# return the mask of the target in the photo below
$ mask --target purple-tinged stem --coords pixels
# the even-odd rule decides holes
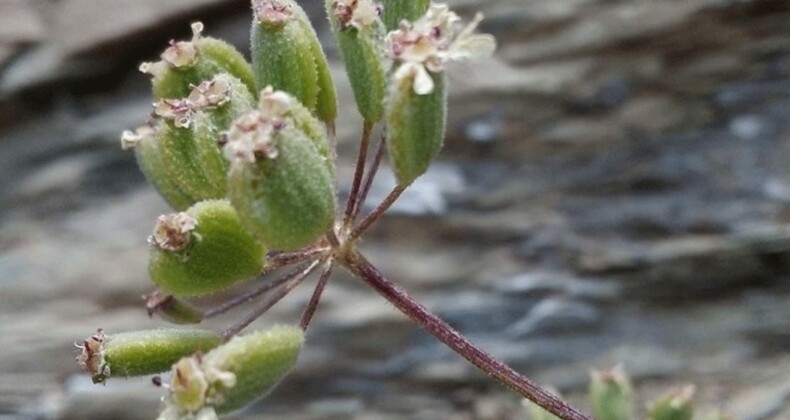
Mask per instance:
[[[349,227],[353,222],[354,209],[356,208],[360,187],[364,173],[373,124],[365,122],[363,126],[363,131],[360,143],[354,177],[352,183],[351,189],[348,197],[344,213],[343,226],[345,228]]]
[[[259,307],[254,310],[246,317],[241,321],[235,324],[222,333],[223,338],[227,340],[233,337],[253,322],[259,318],[275,305],[311,274],[314,269],[320,264],[321,260],[316,260],[304,268],[279,288],[276,293],[271,296]]]
[[[267,282],[255,289],[245,293],[225,302],[218,306],[207,310],[203,312],[203,318],[210,318],[224,313],[278,287],[302,276],[306,276],[305,271],[308,270],[312,271],[318,261],[309,264],[307,269],[303,266],[293,270],[281,276]]]
[[[266,263],[264,267],[264,271],[269,271],[278,268],[299,263],[309,259],[313,257],[317,257],[331,248],[324,246],[317,246],[313,247],[309,247],[291,252],[273,252],[268,255]]]
[[[373,211],[354,228],[349,236],[350,240],[358,238],[377,220],[385,213],[400,196],[406,188],[406,187],[398,185],[386,197]]]
[[[302,330],[306,330],[310,323],[318,307],[323,292],[331,276],[332,270],[335,262],[331,259],[325,263],[324,268],[310,300],[301,317],[300,326]]]
[[[383,134],[378,143],[376,152],[373,160],[367,173],[353,213],[352,220],[356,218],[359,213],[364,206],[367,197],[378,170],[384,154],[386,143],[386,139]]]
[[[591,420],[592,418],[571,406],[473,344],[444,321],[413,299],[401,288],[389,280],[360,254],[354,252],[347,255],[344,265],[354,274],[360,278],[401,311],[427,331],[467,360],[506,386],[563,420]]]

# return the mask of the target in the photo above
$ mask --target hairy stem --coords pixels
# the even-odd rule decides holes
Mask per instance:
[[[382,135],[378,143],[376,152],[374,158],[366,175],[355,207],[353,211],[352,220],[354,220],[364,206],[366,200],[369,192],[378,170],[384,154],[386,143],[386,139],[384,135]]]
[[[342,263],[352,272],[427,331],[474,365],[506,386],[563,420],[591,420],[591,418],[563,401],[476,346],[446,323],[412,298],[401,288],[389,280],[359,253],[351,252]]]
[[[302,267],[297,271],[290,273],[284,277],[289,277],[279,289],[260,306],[254,310],[246,317],[223,332],[222,336],[227,340],[233,337],[265,313],[276,304],[313,272],[314,269],[320,264],[321,260],[317,260],[304,267]]]
[[[354,176],[350,192],[347,201],[345,209],[343,224],[344,229],[348,228],[353,222],[354,208],[355,210],[358,200],[360,187],[364,173],[372,128],[373,124],[365,122],[363,126],[363,131],[360,144]]]
[[[300,326],[302,330],[306,330],[310,323],[318,307],[323,292],[330,278],[334,264],[334,260],[330,259],[325,264],[321,275],[309,302],[302,315]]]
[[[267,260],[264,266],[264,272],[278,268],[299,263],[307,260],[313,257],[316,257],[331,249],[325,246],[314,246],[291,252],[270,252],[267,256]]]
[[[377,220],[385,213],[400,196],[405,191],[406,187],[400,185],[395,187],[381,203],[364,219],[353,230],[349,236],[351,240],[358,238]]]
[[[304,271],[304,267],[300,267],[281,276],[270,280],[257,288],[244,293],[213,308],[208,309],[203,312],[203,318],[205,319],[214,317],[227,312],[236,307],[246,303],[259,296],[297,277]]]

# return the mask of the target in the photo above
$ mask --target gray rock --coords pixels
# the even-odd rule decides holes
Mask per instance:
[[[548,298],[535,305],[524,318],[516,322],[508,328],[507,334],[514,337],[521,337],[537,335],[553,335],[583,330],[588,331],[599,326],[603,319],[601,311],[593,305],[563,298]]]

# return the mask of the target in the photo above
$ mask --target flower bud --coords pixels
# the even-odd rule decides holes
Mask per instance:
[[[691,400],[695,392],[695,388],[692,384],[674,390],[654,402],[648,413],[648,420],[692,420],[694,412]]]
[[[425,14],[431,1],[429,0],[381,0],[383,9],[381,18],[386,27],[387,31],[391,31],[397,29],[402,20],[413,22]]]
[[[425,172],[442,147],[445,131],[447,103],[445,91],[445,79],[443,73],[429,75],[432,81],[433,91],[427,94],[419,94],[414,91],[414,78],[395,79],[389,98],[386,113],[388,155],[399,185],[404,186],[410,185],[414,180]]]
[[[263,331],[259,331],[243,336],[237,336],[203,356],[197,355],[185,358],[173,365],[169,396],[165,399],[165,409],[158,419],[163,420],[173,420],[191,418],[216,418],[217,414],[227,413],[244,407],[269,393],[277,384],[293,367],[304,342],[304,334],[300,328],[289,326],[279,326]]]
[[[254,276],[260,273],[263,267],[266,250],[248,234],[241,225],[234,209],[227,200],[202,201],[184,212],[162,216],[158,219],[153,233],[149,240],[153,247],[149,264],[149,273],[153,282],[165,292],[179,296],[197,296],[217,291],[227,287],[234,283]]]
[[[383,117],[389,62],[385,59],[383,46],[385,30],[379,16],[380,8],[373,0],[326,0],[327,13],[344,62],[359,111],[369,125],[378,121]]]
[[[633,395],[632,389],[629,378],[625,373],[621,366],[617,366],[607,371],[591,371],[590,398],[593,406],[594,418],[612,420],[630,420],[634,418]]]
[[[315,32],[307,19],[305,12],[293,0],[253,0],[254,17],[252,26],[251,47],[254,74],[259,87],[272,86],[277,89],[290,93],[327,124],[333,124],[336,114],[336,97],[327,62]]]
[[[213,332],[201,330],[161,329],[120,333],[107,335],[100,328],[97,332],[76,345],[81,351],[76,358],[81,367],[90,374],[94,383],[103,383],[111,376],[127,377],[152,374],[165,371],[178,359],[198,351],[208,351],[223,342],[221,336]]]
[[[170,46],[160,55],[161,61],[141,64],[139,71],[153,75],[153,91],[155,99],[174,98],[181,98],[188,95],[193,86],[220,73],[227,73],[237,78],[245,85],[249,92],[257,92],[255,81],[251,67],[242,54],[229,44],[220,40],[202,36],[203,23],[197,22],[192,24],[193,37],[190,41],[170,42]]]
[[[176,324],[197,324],[202,321],[203,315],[199,309],[179,299],[172,295],[166,295],[157,290],[143,297],[146,302],[149,317],[156,314],[167,321]]]

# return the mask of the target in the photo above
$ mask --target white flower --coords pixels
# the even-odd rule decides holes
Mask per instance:
[[[396,80],[404,80],[404,78],[413,78],[414,91],[420,95],[432,93],[435,85],[429,73],[441,73],[446,63],[453,60],[491,56],[496,46],[495,38],[488,34],[475,34],[475,30],[482,19],[482,15],[478,13],[472,21],[464,28],[459,27],[460,18],[444,4],[436,4],[431,6],[425,15],[413,23],[404,20],[400,25],[399,29],[392,32],[387,36],[388,51],[390,58],[401,64],[395,73]]]
[[[335,16],[343,29],[353,27],[360,31],[366,30],[374,25],[380,16],[381,10],[379,6],[372,0],[337,0],[333,6]]]
[[[185,212],[179,212],[160,216],[158,217],[152,234],[149,238],[149,242],[163,250],[172,251],[180,251],[186,248],[191,239],[191,233],[197,225],[197,220]]]

